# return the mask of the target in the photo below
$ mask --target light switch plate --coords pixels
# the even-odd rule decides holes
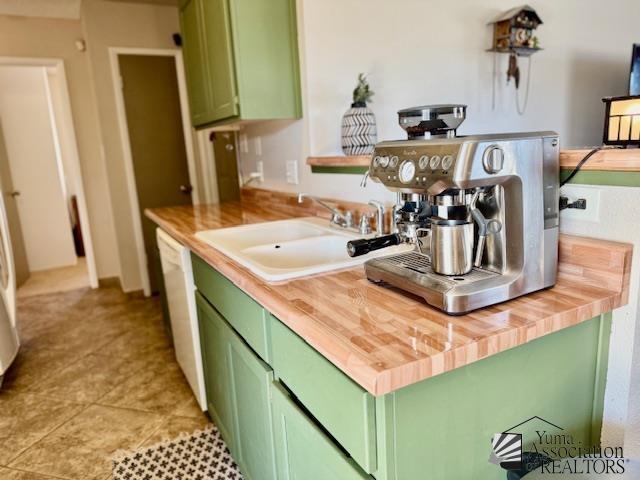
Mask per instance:
[[[286,161],[286,182],[290,184],[299,184],[298,173],[298,168],[297,161]]]
[[[560,189],[560,194],[566,196],[569,200],[569,204],[579,199],[586,199],[586,210],[568,208],[560,211],[560,218],[563,219],[584,221],[597,223],[600,219],[600,199],[601,189],[598,187],[571,185],[565,185]]]

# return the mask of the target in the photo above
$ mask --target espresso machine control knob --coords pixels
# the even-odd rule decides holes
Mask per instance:
[[[428,167],[429,161],[429,157],[426,155],[422,155],[419,160],[419,166],[420,170],[424,170]]]
[[[390,158],[390,166],[391,168],[395,168],[397,166],[399,159],[399,157],[395,155]]]
[[[493,145],[488,147],[485,151],[483,155],[483,166],[485,171],[490,174],[495,174],[499,173],[502,169],[504,164],[504,152],[498,145]]]

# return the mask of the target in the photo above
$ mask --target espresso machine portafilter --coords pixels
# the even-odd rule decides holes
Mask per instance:
[[[399,112],[399,123],[408,133],[408,140],[382,142],[376,145],[369,169],[369,177],[397,193],[390,234],[368,239],[352,240],[347,247],[349,255],[355,256],[402,243],[414,244],[413,251],[368,260],[364,265],[367,278],[373,282],[390,284],[421,296],[430,304],[450,314],[459,314],[553,285],[556,280],[558,220],[558,135],[552,132],[517,133],[458,137],[455,132],[466,116],[466,105],[433,105],[406,109]]]

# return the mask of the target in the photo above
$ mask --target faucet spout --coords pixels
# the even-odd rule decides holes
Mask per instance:
[[[371,200],[367,204],[377,209],[376,210],[376,236],[380,236],[384,234],[384,229],[385,209],[384,205],[380,202],[375,200]]]
[[[349,211],[345,213],[338,209],[328,204],[321,199],[315,196],[310,195],[306,193],[298,193],[298,203],[303,203],[304,199],[307,198],[317,203],[326,209],[331,212],[331,223],[345,228],[349,228],[353,227],[353,218]]]

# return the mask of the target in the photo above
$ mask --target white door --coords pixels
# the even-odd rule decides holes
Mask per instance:
[[[30,272],[72,265],[77,261],[74,247],[67,199],[64,193],[61,162],[57,155],[52,119],[48,98],[46,69],[42,67],[5,66],[0,68],[0,111],[14,190],[19,193],[16,201]]]

